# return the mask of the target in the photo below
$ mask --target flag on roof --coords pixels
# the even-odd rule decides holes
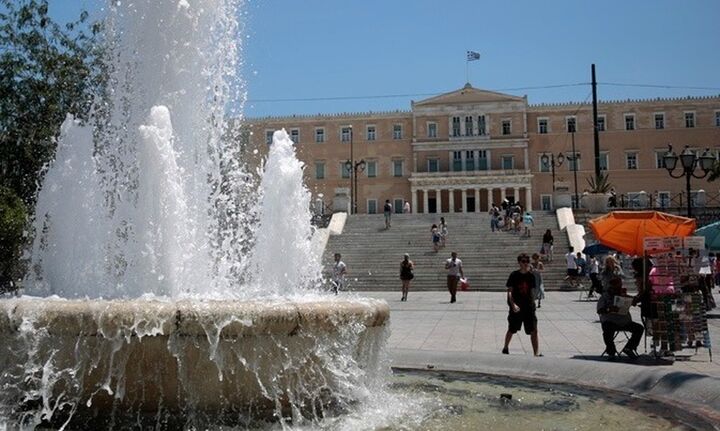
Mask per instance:
[[[472,61],[479,60],[480,58],[480,53],[473,51],[467,51],[467,61]]]

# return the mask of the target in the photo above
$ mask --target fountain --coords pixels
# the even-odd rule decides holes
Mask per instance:
[[[32,429],[38,426],[102,429],[151,426],[161,428],[244,426],[270,421],[281,425],[311,423],[345,410],[376,393],[388,369],[382,354],[389,309],[385,302],[368,299],[337,299],[320,292],[320,256],[311,246],[310,195],[302,183],[302,165],[296,158],[292,142],[284,131],[276,131],[259,185],[247,170],[225,119],[228,104],[237,103],[243,89],[233,77],[238,64],[238,3],[234,0],[167,0],[111,3],[106,24],[108,95],[98,95],[91,118],[80,121],[69,114],[60,131],[56,159],[45,175],[35,213],[32,269],[22,296],[0,300],[0,427]]]

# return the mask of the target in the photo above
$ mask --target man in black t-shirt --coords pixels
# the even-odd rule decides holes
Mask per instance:
[[[538,342],[537,319],[535,312],[535,303],[533,295],[533,289],[535,285],[535,280],[534,276],[530,270],[530,259],[527,254],[523,253],[517,257],[519,269],[511,273],[506,284],[507,288],[507,300],[509,308],[508,323],[508,329],[505,338],[505,342],[502,354],[509,354],[509,344],[513,335],[517,332],[524,326],[525,333],[530,335],[534,354],[536,356],[542,356],[539,352]]]

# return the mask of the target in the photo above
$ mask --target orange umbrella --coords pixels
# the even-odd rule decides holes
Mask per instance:
[[[589,222],[590,227],[596,239],[601,243],[614,249],[630,255],[643,255],[643,239],[647,237],[653,237],[676,236],[685,237],[693,234],[696,227],[695,219],[688,218],[655,211],[614,211],[604,216],[594,219]]]

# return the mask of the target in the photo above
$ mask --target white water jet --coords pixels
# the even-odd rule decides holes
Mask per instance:
[[[364,400],[376,400],[387,368],[382,355],[389,309],[384,302],[366,299],[337,299],[317,290],[320,279],[319,257],[311,247],[310,195],[302,182],[302,166],[285,131],[276,133],[259,187],[248,173],[225,119],[226,104],[235,102],[233,82],[238,61],[238,3],[234,0],[147,0],[111,2],[106,28],[109,86],[105,95],[98,95],[91,118],[81,122],[69,116],[61,127],[56,158],[45,175],[35,214],[32,272],[26,277],[23,297],[0,300],[0,427],[31,429],[37,427],[146,428],[215,428],[224,425],[246,427],[270,420],[283,426],[321,423],[322,418],[346,412]]]

